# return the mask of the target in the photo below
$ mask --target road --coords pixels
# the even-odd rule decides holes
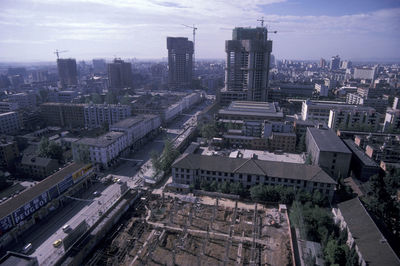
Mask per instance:
[[[24,241],[19,243],[13,250],[19,252],[26,243],[32,243],[33,248],[30,255],[37,257],[40,265],[53,265],[64,253],[64,246],[53,247],[53,242],[59,239],[64,239],[67,234],[61,230],[66,223],[73,229],[85,220],[90,227],[99,217],[99,211],[104,213],[120,196],[120,188],[121,184],[115,183],[108,185],[97,182],[86,191],[79,196],[79,200],[74,200],[56,210],[56,214],[37,225],[28,233],[23,236]],[[127,182],[129,187],[134,187],[141,184],[140,179],[142,177],[139,172],[151,167],[150,159],[151,151],[162,152],[164,145],[164,140],[168,138],[172,139],[179,135],[189,126],[196,124],[195,118],[195,114],[205,108],[209,102],[204,102],[184,114],[180,115],[165,128],[164,132],[138,150],[132,152],[124,158],[116,168],[103,172],[104,176],[110,174],[119,176],[123,182]],[[93,194],[94,190],[100,192],[100,196],[96,197]]]

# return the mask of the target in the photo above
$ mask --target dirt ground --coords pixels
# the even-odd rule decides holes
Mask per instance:
[[[118,261],[120,265],[174,265],[226,265],[249,265],[252,260],[258,265],[288,265],[290,257],[290,250],[288,226],[285,215],[279,212],[276,208],[257,205],[257,211],[255,216],[255,205],[227,200],[218,200],[218,207],[215,199],[207,198],[198,199],[189,197],[179,199],[166,194],[162,196],[153,194],[142,200],[141,214],[131,220],[113,241],[110,246],[116,246],[119,253]]]

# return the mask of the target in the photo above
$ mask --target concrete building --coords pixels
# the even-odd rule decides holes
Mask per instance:
[[[73,143],[72,144],[72,150],[73,160],[76,162],[81,162],[92,163],[98,166],[106,169],[110,167],[116,163],[119,156],[125,152],[129,146],[130,140],[129,142],[127,134],[120,132],[116,132],[112,131],[96,138],[83,138]]]
[[[311,192],[318,190],[330,199],[332,199],[336,183],[332,178],[319,167],[315,166],[293,163],[264,161],[253,158],[248,159],[221,157],[223,156],[209,156],[193,154],[184,154],[172,164],[172,173],[173,183],[182,184],[192,184],[203,181],[210,182],[215,181],[219,183],[225,182],[232,183],[240,183],[246,188],[256,185],[262,184],[274,186],[280,185],[297,189],[303,189]]]
[[[5,138],[0,140],[0,167],[4,169],[10,169],[13,167],[16,160],[19,155],[19,151],[18,147],[17,142],[12,140],[8,140]]]
[[[168,85],[170,89],[188,89],[192,87],[193,71],[193,59],[194,47],[193,42],[188,40],[188,38],[180,37],[167,37],[168,61]]]
[[[68,103],[72,103],[78,96],[78,92],[76,91],[55,91],[53,92],[49,92],[48,99],[49,102]]]
[[[93,168],[89,165],[76,163],[72,163],[62,169],[8,200],[7,203],[0,204],[0,230],[2,234],[0,234],[0,248],[2,249],[15,239],[19,237],[37,223],[44,220],[51,212],[62,205],[62,196],[73,194],[87,184],[87,179],[93,175]]]
[[[128,118],[121,121],[112,125],[109,130],[113,131],[122,132],[126,134],[128,138],[128,145],[135,147],[135,146],[140,145],[141,140],[151,133],[156,131],[160,128],[161,124],[161,119],[159,115],[140,115]]]
[[[60,83],[62,88],[66,89],[70,86],[75,86],[78,84],[77,77],[77,69],[76,60],[74,59],[57,59],[57,64]]]
[[[330,111],[336,109],[345,108],[349,109],[354,108],[354,109],[358,108],[357,106],[353,105],[346,104],[342,102],[324,101],[305,100],[302,104],[301,119],[305,121],[308,120],[315,120],[325,124],[329,123]]]
[[[226,40],[225,49],[227,56],[225,75],[225,88],[219,93],[219,100],[221,104],[225,105],[234,100],[263,101],[267,101],[268,97],[267,91],[269,76],[270,57],[272,50],[272,41],[267,40],[267,29],[259,27],[255,28],[234,28],[232,35],[232,40]]]
[[[329,94],[329,87],[324,85],[325,84],[320,84],[316,83],[314,88],[316,89],[314,90],[318,92],[320,96],[327,97]]]
[[[347,229],[348,237],[346,242],[349,247],[354,247],[359,257],[359,264],[363,266],[382,266],[380,265],[393,266],[400,265],[400,261],[395,253],[365,208],[359,198],[355,198],[344,202],[339,203],[337,208],[333,208],[332,212],[334,216],[335,223],[339,225],[342,230]]]
[[[222,122],[227,123],[234,123],[238,120],[247,121],[258,121],[262,122],[266,120],[271,121],[282,121],[284,117],[283,113],[280,110],[278,103],[264,102],[238,101],[234,101],[226,108],[219,110],[217,115],[217,119]]]
[[[357,93],[348,93],[346,97],[346,103],[350,104],[361,105],[367,106],[375,108],[376,111],[381,113],[385,113],[387,108],[389,105],[388,100],[384,98],[374,98],[364,97]]]
[[[177,102],[171,105],[161,112],[161,117],[163,122],[166,123],[170,122],[172,120],[184,111],[188,109],[192,106],[200,102],[202,98],[201,97],[200,93],[192,93],[188,95],[187,95]]]
[[[84,107],[84,114],[85,124],[84,124],[86,128],[96,128],[101,127],[107,124],[110,126],[114,124],[131,116],[131,107],[128,105],[123,105],[119,104],[115,105],[111,104],[86,104]]]
[[[40,115],[41,119],[45,121],[47,125],[52,126],[56,126],[74,128],[79,127],[83,128],[85,124],[85,119],[84,110],[85,104],[59,103],[45,103],[40,106]]]
[[[3,134],[14,134],[18,133],[21,128],[21,120],[17,112],[10,112],[6,113],[1,113],[0,116],[0,133]]]
[[[10,102],[0,102],[0,113],[5,113],[15,111],[18,109],[19,109],[18,103]]]
[[[33,155],[24,155],[22,158],[21,162],[19,165],[19,170],[23,173],[24,173],[26,177],[29,177],[37,180],[41,180],[45,178],[53,173],[58,170],[59,166],[59,165],[58,161],[53,159],[35,156]]]
[[[236,130],[230,130],[225,134],[223,136],[224,140],[230,145],[236,147],[249,148],[259,150],[294,152],[296,147],[296,135],[293,131],[293,125],[283,122],[273,122],[267,121],[263,122],[255,121],[244,121],[242,129]]]
[[[354,76],[353,74],[354,79],[363,79],[374,80],[376,76],[377,68],[378,67],[368,68],[360,68],[356,67],[354,70]]]
[[[335,55],[337,56],[332,56],[330,60],[330,64],[329,66],[330,70],[338,70],[340,67],[340,59],[339,55]]]
[[[380,114],[376,112],[374,108],[370,107],[356,106],[350,106],[346,107],[342,106],[342,107],[331,109],[328,122],[328,127],[334,130],[340,129],[351,130],[356,130],[377,131],[379,128],[379,124],[381,116]]]
[[[384,126],[384,131],[387,132],[392,132],[392,133],[396,132],[400,132],[400,111],[399,109],[395,110],[391,109],[388,109],[385,115]]]
[[[18,93],[16,94],[12,94],[8,96],[8,101],[12,103],[16,103],[18,106],[18,108],[22,108],[29,109],[31,110],[36,108],[36,96],[35,94],[27,93]]]
[[[319,166],[336,179],[340,177],[347,177],[351,160],[352,153],[350,151],[342,141],[332,130],[314,128],[308,127],[306,135],[306,142],[307,152],[311,157],[312,163]]]
[[[352,157],[350,166],[350,170],[353,175],[359,179],[363,181],[368,181],[371,176],[378,175],[380,174],[380,167],[374,160],[367,156],[361,148],[357,145],[356,145],[352,139],[344,139],[343,141],[352,153]]]
[[[94,59],[92,60],[93,68],[93,72],[96,74],[103,74],[107,72],[107,65],[105,60],[103,59]]]
[[[400,108],[400,97],[394,97],[393,103],[392,105],[392,109],[397,110],[399,110]]]
[[[119,88],[132,87],[133,77],[132,71],[132,67],[131,63],[124,62],[123,60],[119,59],[114,59],[113,63],[109,63],[108,66],[108,84],[110,88]]]

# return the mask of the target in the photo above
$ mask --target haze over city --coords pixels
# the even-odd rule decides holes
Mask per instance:
[[[371,0],[339,1],[284,1],[280,0],[202,1],[156,1],[62,0],[58,1],[40,0],[29,1],[25,0],[12,1],[6,0],[0,2],[0,60],[9,62],[50,61],[55,60],[54,49],[70,50],[65,56],[81,59],[90,59],[96,57],[113,58],[111,57],[160,59],[167,57],[166,36],[179,36],[192,38],[192,30],[181,24],[194,25],[198,28],[196,39],[196,58],[225,58],[225,40],[231,39],[231,29],[238,27],[259,26],[257,19],[264,17],[265,23],[271,31],[277,30],[278,34],[269,34],[269,38],[273,40],[273,53],[277,58],[298,59],[312,59],[327,58],[336,54],[352,60],[395,60],[400,53],[400,2],[395,0],[375,1]]]

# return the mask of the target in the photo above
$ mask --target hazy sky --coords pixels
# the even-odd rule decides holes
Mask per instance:
[[[0,0],[0,61],[36,61],[55,60],[54,49],[69,50],[61,56],[81,59],[122,57],[123,58],[161,58],[167,56],[166,43],[167,36],[192,38],[192,30],[181,25],[186,24],[190,25],[195,24],[198,29],[196,36],[196,58],[225,58],[225,40],[231,39],[231,29],[237,26],[258,26],[257,20],[263,16],[270,30],[278,30],[278,34],[270,35],[273,42],[273,53],[277,58],[298,59],[316,59],[339,54],[343,59],[400,58],[400,0],[209,0],[165,0]]]

